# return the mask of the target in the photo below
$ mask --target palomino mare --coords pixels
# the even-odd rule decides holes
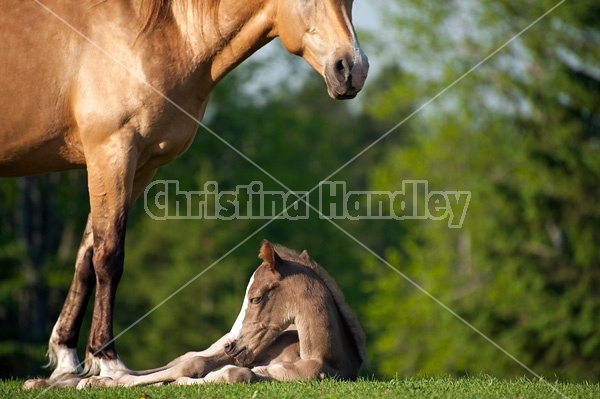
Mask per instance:
[[[351,0],[95,0],[73,1],[43,0],[5,0],[0,15],[0,157],[0,177],[20,176],[87,167],[90,212],[76,260],[74,278],[64,305],[50,337],[49,356],[55,367],[49,381],[31,380],[25,386],[43,386],[60,381],[62,385],[76,384],[81,374],[110,376],[125,367],[118,357],[113,340],[113,317],[115,294],[123,269],[125,231],[128,211],[159,168],[184,152],[192,142],[212,89],[225,75],[259,48],[277,36],[289,52],[302,56],[324,79],[330,96],[337,99],[353,98],[363,86],[368,70],[368,62],[359,46],[351,21]],[[93,319],[86,352],[85,371],[77,358],[76,347],[84,311],[95,287]]]
[[[221,338],[205,351],[188,353],[176,359],[163,368],[141,372],[127,371],[109,378],[97,377],[82,381],[79,386],[128,386],[172,382],[179,384],[201,384],[211,382],[249,382],[271,380],[303,380],[336,377],[344,379],[355,379],[365,358],[364,334],[358,322],[346,304],[341,291],[321,266],[311,261],[306,251],[300,254],[281,246],[273,246],[265,240],[259,253],[263,261],[252,276],[248,285],[241,311],[230,332]]]

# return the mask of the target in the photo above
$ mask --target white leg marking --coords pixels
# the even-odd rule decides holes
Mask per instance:
[[[84,371],[79,364],[79,361],[76,349],[72,349],[62,345],[57,345],[51,344],[51,348],[49,350],[52,354],[49,356],[53,356],[56,363],[56,367],[52,373],[50,379],[58,379],[61,375],[72,374],[80,374]]]
[[[126,381],[118,381],[122,377],[127,377],[129,374],[129,370],[120,359],[112,360],[99,359],[88,355],[86,362],[86,366],[90,366],[90,368],[86,367],[86,369],[94,373],[90,377],[82,379],[77,385],[77,389],[84,389],[90,387],[108,387],[120,385],[126,385]]]
[[[101,370],[100,359],[91,355],[90,353],[86,353],[86,357],[84,363],[84,375],[89,376],[97,376],[100,374]]]
[[[115,379],[117,379],[124,374],[128,374],[129,369],[125,365],[118,357],[116,360],[110,360],[100,359],[100,377],[109,377]]]
[[[56,344],[59,340],[56,330],[60,320],[55,323],[49,342],[49,348],[48,350],[49,362],[48,366],[55,367],[50,378],[55,379],[61,375],[70,374],[80,374],[84,371],[80,364],[76,348],[69,348],[64,345]]]

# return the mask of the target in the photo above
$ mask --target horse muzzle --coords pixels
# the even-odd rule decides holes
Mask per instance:
[[[360,47],[356,47],[350,52],[339,53],[334,56],[332,61],[327,64],[324,75],[330,97],[337,99],[353,99],[363,87],[368,74],[369,65],[367,56],[362,51]]]

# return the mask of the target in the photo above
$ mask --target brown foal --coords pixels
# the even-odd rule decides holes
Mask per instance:
[[[357,320],[346,304],[341,291],[321,266],[310,260],[306,251],[300,254],[281,246],[274,246],[265,240],[259,253],[263,261],[253,274],[247,287],[241,311],[230,332],[221,338],[205,351],[187,353],[162,368],[138,372],[124,370],[111,378],[99,377],[89,379],[79,386],[129,386],[173,382],[177,384],[201,384],[213,382],[238,382],[306,380],[333,377],[344,379],[355,379],[366,357],[365,353],[364,334]]]

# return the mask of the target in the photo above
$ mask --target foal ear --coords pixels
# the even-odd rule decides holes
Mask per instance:
[[[281,258],[279,256],[276,252],[272,244],[267,240],[263,240],[263,242],[260,251],[259,256],[264,262],[268,264],[273,271],[275,271],[277,263],[281,262]]]
[[[303,250],[301,254],[300,252],[300,258],[307,262],[310,262],[310,257],[307,251],[308,250]]]

